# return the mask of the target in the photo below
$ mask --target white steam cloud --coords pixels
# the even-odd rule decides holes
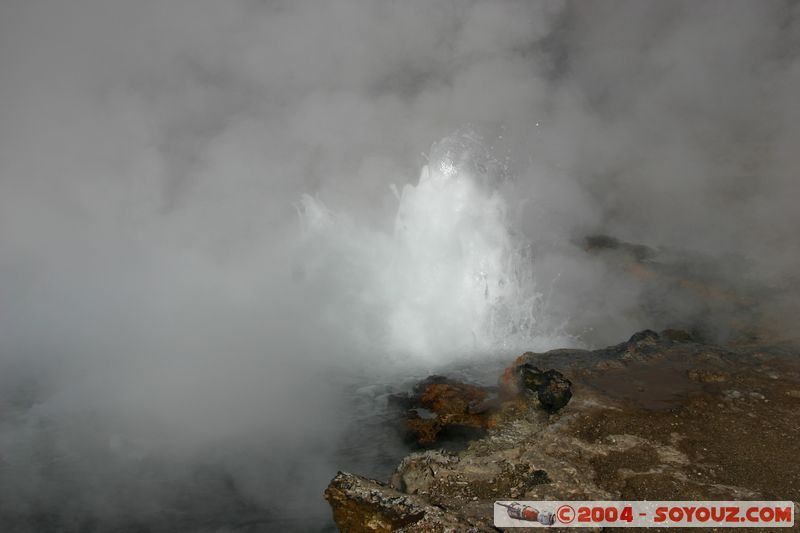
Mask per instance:
[[[535,278],[529,245],[511,233],[507,203],[497,191],[502,168],[494,168],[479,137],[466,131],[451,135],[434,145],[416,185],[406,184],[398,195],[397,213],[392,233],[358,225],[344,213],[331,213],[321,201],[305,194],[299,207],[307,231],[306,256],[312,255],[310,274],[302,262],[297,267],[301,278],[327,276],[325,285],[343,288],[347,299],[335,303],[336,309],[327,310],[344,335],[350,334],[365,352],[409,363],[408,358],[437,363],[459,358],[504,354],[527,349],[547,349],[576,342],[551,323],[546,300]]]
[[[306,517],[280,526],[306,530],[329,519],[319,491],[341,462],[331,456],[348,416],[339,390],[362,374],[405,365],[433,366],[468,355],[486,357],[558,345],[616,342],[640,328],[685,323],[701,309],[694,302],[672,301],[658,317],[643,310],[642,286],[572,244],[589,234],[606,233],[627,241],[702,254],[734,285],[769,289],[786,328],[797,324],[800,133],[800,4],[792,1],[436,1],[237,1],[5,0],[0,7],[0,528],[5,531],[170,530],[243,530],[265,526],[261,515]]]

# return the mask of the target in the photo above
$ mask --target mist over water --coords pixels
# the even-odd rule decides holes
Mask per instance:
[[[0,531],[307,531],[331,526],[321,490],[340,467],[382,477],[401,450],[386,424],[385,395],[435,370],[475,369],[527,350],[617,343],[638,329],[689,326],[700,316],[720,338],[726,334],[726,313],[665,290],[647,294],[641,282],[580,248],[586,235],[606,234],[680,257],[683,252],[704,258],[709,275],[781,309],[772,325],[789,331],[798,324],[800,152],[800,7],[789,0],[532,2],[524,1],[228,1],[8,0],[0,3]]]

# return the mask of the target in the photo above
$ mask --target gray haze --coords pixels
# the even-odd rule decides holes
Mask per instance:
[[[344,419],[336,383],[380,370],[389,356],[351,336],[362,316],[337,276],[309,277],[297,263],[304,252],[296,206],[304,193],[313,195],[358,226],[391,232],[397,202],[389,186],[415,182],[432,144],[462,127],[474,128],[506,163],[501,189],[513,214],[512,231],[536,245],[536,275],[553,294],[549,310],[577,345],[620,341],[638,328],[682,322],[680,304],[658,325],[639,312],[640,290],[570,244],[588,234],[607,233],[627,241],[684,250],[740,267],[734,275],[795,300],[800,252],[800,99],[800,4],[793,1],[385,1],[29,0],[0,2],[0,518],[9,530],[104,530],[136,524],[144,530],[163,528],[181,497],[200,501],[218,481],[197,481],[205,467],[249,509],[276,509],[276,489],[296,506],[311,499],[314,519],[327,520],[320,492],[339,465],[329,454]],[[212,504],[198,530],[223,531]],[[286,450],[302,455],[303,468],[291,467]]]

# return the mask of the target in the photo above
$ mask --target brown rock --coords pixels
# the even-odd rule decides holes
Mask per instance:
[[[325,491],[325,497],[331,506],[335,522],[339,531],[350,533],[436,533],[455,532],[478,533],[495,531],[487,525],[474,522],[466,517],[445,511],[428,503],[420,497],[402,493],[380,482],[340,471],[330,483]]]
[[[489,393],[485,388],[475,385],[463,383],[439,376],[431,376],[415,387],[417,395],[408,399],[408,405],[412,406],[407,412],[406,425],[419,445],[429,445],[436,442],[442,430],[446,428],[465,428],[484,429],[490,426],[490,419],[495,406],[489,399]]]
[[[525,387],[526,391],[537,396],[541,406],[547,411],[553,413],[566,406],[572,397],[572,383],[559,372],[553,369],[545,371],[529,364],[523,364],[519,370],[521,379]]]
[[[727,372],[717,370],[717,371],[712,370],[694,369],[690,369],[687,374],[690,380],[701,383],[719,383],[727,381],[729,376]]]
[[[467,413],[471,404],[483,401],[487,395],[487,391],[481,387],[462,383],[439,383],[429,385],[422,393],[420,397],[422,404],[426,406],[439,415]]]

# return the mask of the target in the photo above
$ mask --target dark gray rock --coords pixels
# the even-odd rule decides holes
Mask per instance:
[[[535,394],[543,408],[547,411],[553,413],[567,405],[572,397],[572,383],[562,374],[556,370],[552,369],[544,371],[533,365],[527,363],[520,366],[520,371],[522,383],[526,391],[530,394]]]

